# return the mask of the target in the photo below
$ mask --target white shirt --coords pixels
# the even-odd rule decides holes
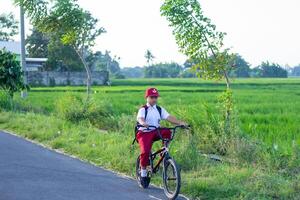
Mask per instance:
[[[156,106],[157,105],[151,106],[148,102],[147,104],[148,107],[147,114],[145,121],[148,125],[159,127],[160,125],[160,121],[168,118],[170,114],[162,107],[161,108],[161,117],[158,110]],[[139,120],[139,118],[144,118],[145,116],[145,108],[143,107],[139,109],[137,116],[137,120]],[[145,128],[139,128],[139,130],[143,130]]]

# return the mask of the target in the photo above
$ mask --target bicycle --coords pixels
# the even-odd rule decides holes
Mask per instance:
[[[173,139],[177,128],[187,129],[190,127],[188,126],[177,126],[170,128],[166,128],[170,130],[171,130],[171,135],[170,139],[164,138],[162,136],[160,132],[160,128],[154,126],[150,126],[145,130],[157,130],[160,138],[163,142],[163,147],[153,153],[151,152],[149,156],[150,164],[150,171],[147,167],[148,171],[147,176],[151,179],[152,174],[156,174],[159,170],[160,164],[163,163],[163,171],[162,175],[163,181],[163,186],[165,195],[170,199],[176,199],[180,191],[181,183],[180,169],[173,158],[170,155],[169,150],[168,148],[170,143]],[[136,163],[136,177],[139,184],[141,187],[140,180],[140,175],[141,171],[140,162],[140,156],[138,156]],[[157,155],[161,156],[157,163],[154,166],[154,161]],[[150,128],[154,128],[155,129],[150,129]],[[142,127],[144,126],[140,126],[138,127]]]

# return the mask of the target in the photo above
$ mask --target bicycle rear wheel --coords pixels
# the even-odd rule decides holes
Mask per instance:
[[[172,158],[168,158],[164,161],[163,178],[163,182],[165,195],[170,199],[176,199],[179,193],[181,185],[181,181],[180,172],[179,168],[176,163]]]

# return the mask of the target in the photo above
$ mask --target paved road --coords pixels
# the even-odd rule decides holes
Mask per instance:
[[[154,187],[144,190],[138,187],[137,183],[132,179],[121,177],[112,172],[99,168],[70,157],[60,154],[37,145],[23,139],[0,131],[0,200],[101,200],[103,199],[108,200],[113,199],[123,200],[136,199],[140,200],[147,199],[166,199],[162,190]]]

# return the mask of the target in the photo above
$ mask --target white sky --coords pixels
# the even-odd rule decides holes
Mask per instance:
[[[289,64],[291,67],[300,63],[300,0],[199,0],[205,13],[216,24],[219,31],[227,32],[226,41],[226,45],[236,52],[240,54],[255,67],[262,61],[268,60],[282,65]],[[79,0],[80,5],[90,11],[96,17],[100,19],[100,25],[106,28],[107,32],[97,39],[96,50],[110,50],[113,55],[121,56],[121,67],[145,65],[146,61],[144,55],[146,49],[150,49],[153,53],[155,57],[155,62],[164,62],[175,61],[183,64],[186,57],[179,53],[174,38],[166,20],[160,16],[160,6],[163,0]],[[0,13],[5,12],[13,12],[19,18],[19,10],[12,5],[12,0],[0,0]],[[27,25],[27,34],[29,34],[29,26]]]

